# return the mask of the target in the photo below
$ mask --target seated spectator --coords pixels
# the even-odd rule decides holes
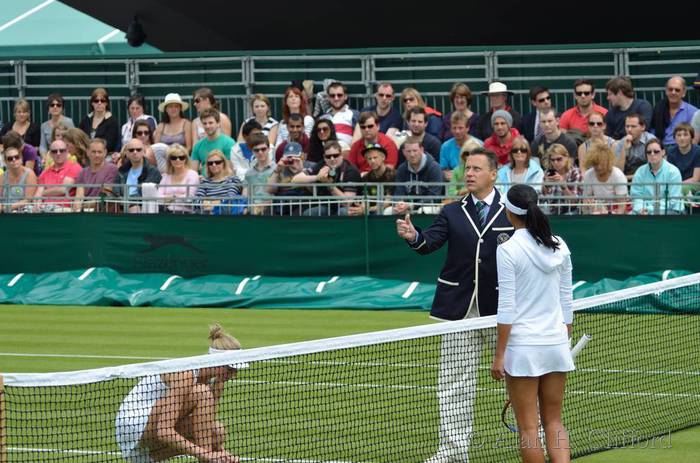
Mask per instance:
[[[440,149],[439,161],[446,181],[451,181],[452,172],[460,163],[460,157],[462,150],[462,146],[468,141],[472,140],[480,146],[483,146],[483,142],[475,137],[472,137],[469,133],[469,121],[464,113],[460,111],[454,111],[451,116],[449,125],[450,129],[449,133],[453,135],[453,137],[444,142]]]
[[[63,135],[70,129],[66,125],[61,122],[59,122],[53,129],[51,142],[58,140],[63,140]],[[53,157],[49,156],[47,151],[47,154],[42,158],[43,164],[43,170],[51,166],[53,162]],[[69,154],[69,159],[72,161],[77,162],[77,158],[73,155]]]
[[[588,116],[589,138],[582,143],[578,148],[578,165],[581,166],[585,165],[586,155],[591,146],[595,143],[603,144],[611,148],[613,148],[615,144],[615,140],[605,134],[606,129],[605,118],[603,114],[593,110]]]
[[[390,138],[403,128],[403,119],[400,112],[393,106],[395,95],[392,84],[388,82],[382,82],[377,85],[375,96],[376,104],[363,109],[362,112],[374,112],[378,115],[379,131],[385,134]]]
[[[185,118],[184,111],[188,110],[189,104],[183,101],[181,97],[178,93],[168,93],[164,101],[159,104],[158,108],[162,115],[161,120],[156,129],[154,135],[154,141],[157,143],[163,143],[169,146],[176,144],[184,146],[188,153],[192,150],[193,145],[192,140],[192,131],[191,122]]]
[[[542,162],[545,155],[549,147],[554,144],[560,144],[566,147],[571,158],[576,160],[578,147],[573,139],[567,134],[562,131],[559,126],[559,118],[556,109],[550,108],[540,113],[540,124],[542,131],[542,135],[537,137],[531,144],[531,149],[532,155]]]
[[[616,160],[615,165],[624,172],[629,180],[640,166],[646,162],[645,149],[645,144],[655,136],[646,131],[646,126],[643,117],[635,113],[630,113],[625,118],[625,129],[626,133],[625,137],[618,141],[615,147]]]
[[[289,126],[290,116],[296,115],[295,122],[301,118],[302,124],[302,132],[308,139],[314,126],[314,118],[309,115],[301,90],[295,87],[288,87],[285,91],[282,110],[283,116],[280,122],[277,137],[274,146],[278,147],[286,141],[290,140],[290,133]]]
[[[626,116],[630,114],[638,114],[646,127],[650,126],[652,118],[652,106],[648,101],[641,99],[636,99],[632,83],[629,77],[619,76],[611,79],[606,83],[607,99],[610,105],[605,121],[607,126],[606,134],[617,140],[623,138],[626,134],[625,125]]]
[[[57,93],[51,93],[47,99],[47,103],[49,119],[41,124],[40,131],[40,136],[39,153],[43,156],[47,155],[49,145],[52,141],[52,135],[54,127],[59,123],[63,123],[66,127],[70,128],[74,127],[74,123],[72,119],[64,115],[64,107],[65,103],[61,94]]]
[[[335,198],[341,199],[350,198],[356,196],[359,186],[337,185],[344,183],[358,183],[362,181],[359,170],[343,158],[341,145],[336,141],[332,141],[325,144],[324,163],[317,163],[310,171],[297,173],[292,180],[293,183],[315,183],[332,184],[327,187],[318,187],[314,195],[324,197],[321,204],[311,207],[304,211],[303,215],[310,216],[321,216],[334,214],[341,215],[348,215],[348,207],[350,203],[345,201],[336,201]]]
[[[444,193],[443,185],[435,184],[443,181],[442,172],[439,163],[424,151],[421,139],[415,136],[411,136],[402,144],[406,161],[398,167],[396,174],[395,181],[402,184],[395,188],[394,195],[399,201],[392,207],[385,209],[384,215],[410,213],[416,206],[413,201],[419,201],[423,203],[440,203],[440,198]],[[434,213],[437,209],[428,205],[424,207],[418,207],[419,211],[426,213]],[[421,198],[426,196],[431,198]],[[427,185],[424,183],[433,183]]]
[[[238,215],[243,213],[245,200],[241,196],[243,185],[239,178],[235,176],[230,162],[221,150],[213,150],[208,155],[205,162],[206,170],[206,175],[197,189],[196,196],[199,207],[203,213],[218,215]]]
[[[36,148],[24,142],[24,140],[20,134],[10,129],[2,138],[2,144],[4,149],[13,148],[17,149],[22,154],[22,160],[21,164],[26,167],[32,169],[35,175],[40,175],[41,171],[42,171],[41,166],[42,163]]]
[[[127,212],[136,213],[141,212],[141,202],[137,199],[142,197],[142,187],[144,183],[155,184],[159,183],[162,178],[158,169],[144,162],[145,146],[142,141],[137,138],[132,138],[123,149],[126,154],[126,159],[121,163],[116,181],[115,196],[124,196],[127,201],[126,206]]]
[[[648,162],[638,168],[633,177],[630,192],[630,196],[632,200],[632,213],[641,215],[662,214],[681,214],[683,210],[683,202],[681,198],[681,184],[682,180],[680,172],[677,167],[665,160],[665,151],[661,142],[657,139],[652,139],[647,142],[645,150]]]
[[[450,184],[448,187],[447,195],[451,197],[459,196],[463,196],[467,194],[468,190],[466,186],[466,178],[465,173],[466,159],[474,149],[484,147],[479,142],[478,144],[476,137],[472,137],[464,143],[461,148],[459,165],[451,172]]]
[[[497,111],[502,110],[508,112],[511,116],[512,123],[510,125],[513,129],[521,126],[521,115],[508,104],[508,96],[514,94],[508,90],[506,85],[500,82],[492,82],[489,86],[489,90],[483,94],[488,96],[489,104],[489,111],[480,116],[477,125],[477,132],[472,134],[485,141],[493,134],[492,115]]]
[[[425,117],[425,131],[440,142],[440,137],[442,130],[442,113],[433,108],[429,107],[425,102],[418,90],[408,87],[403,90],[401,94],[402,113],[404,121],[403,130],[411,130],[410,123],[410,117],[409,112],[415,108],[420,108],[424,109]],[[440,153],[431,153],[436,160]],[[426,145],[425,150],[429,149]]]
[[[73,206],[74,211],[80,211],[86,208],[94,208],[97,202],[94,198],[98,198],[103,194],[113,194],[113,187],[118,173],[118,169],[116,165],[107,161],[107,144],[105,140],[101,139],[94,139],[90,141],[87,154],[89,161],[88,165],[81,170],[77,177],[76,199]],[[93,198],[91,202],[84,202],[85,198]]]
[[[387,154],[385,147],[380,144],[372,144],[364,147],[362,154],[370,168],[370,170],[364,174],[362,181],[373,185],[367,186],[365,192],[371,201],[368,209],[369,215],[382,214],[384,210],[388,206],[387,202],[391,197],[393,190],[393,185],[383,185],[381,189],[376,185],[386,183],[391,183],[395,181],[396,170],[385,162]],[[366,206],[365,202],[357,202],[349,205],[348,210],[348,215],[364,215]]]
[[[314,165],[305,161],[303,156],[302,147],[299,143],[289,141],[285,146],[283,154],[273,171],[268,180],[267,193],[281,198],[275,198],[275,204],[270,210],[273,215],[301,215],[308,203],[293,198],[303,196],[309,196],[311,192],[308,187],[297,184],[292,184],[293,177],[302,172],[309,173]]]
[[[49,151],[50,155],[53,160],[51,166],[44,170],[37,180],[38,186],[35,192],[35,197],[38,204],[44,202],[51,206],[68,207],[71,203],[65,199],[75,195],[75,188],[68,187],[74,183],[80,172],[81,168],[79,164],[73,161],[68,158],[68,149],[66,143],[62,140],[58,140],[51,143]]]
[[[700,180],[700,147],[692,143],[695,133],[694,129],[691,125],[683,123],[677,125],[674,129],[674,136],[675,144],[668,147],[667,152],[667,161],[676,166],[681,173],[682,181],[686,184],[683,189],[684,196],[689,192],[695,191]]]
[[[592,145],[587,154],[585,168],[583,176],[583,194],[584,202],[590,205],[583,210],[590,214],[625,214],[625,200],[627,196],[627,180],[624,174],[615,164],[615,155],[608,145],[596,144]]]
[[[217,149],[225,153],[230,153],[236,143],[231,137],[222,133],[220,127],[220,112],[212,107],[201,111],[200,116],[201,123],[206,133],[206,137],[199,140],[193,148],[192,153],[192,167],[203,175],[206,172],[204,163],[209,153],[215,149]]]
[[[520,135],[517,129],[513,128],[513,119],[510,113],[504,110],[497,110],[491,113],[492,134],[484,142],[484,148],[493,152],[497,155],[499,166],[505,165],[509,163],[510,156],[513,140]]]
[[[288,143],[293,142],[301,145],[304,153],[307,153],[309,148],[309,138],[304,130],[304,124],[302,116],[299,114],[290,114],[285,125],[285,129],[287,132],[287,139],[283,141],[277,146],[275,154],[275,160],[278,161],[282,158]]]
[[[243,191],[243,196],[250,198],[252,202],[251,214],[260,215],[264,213],[264,208],[270,197],[267,191],[266,185],[276,166],[271,151],[268,139],[263,135],[258,135],[253,137],[252,142],[252,149],[254,157],[250,167],[246,172],[244,180],[245,187]]]
[[[369,172],[370,168],[363,154],[367,146],[379,144],[384,147],[384,151],[386,155],[385,163],[395,169],[398,159],[398,153],[396,145],[392,139],[379,131],[378,117],[376,113],[370,112],[362,112],[359,118],[359,125],[361,133],[361,139],[356,141],[352,146],[347,160],[358,169],[362,173]]]
[[[29,103],[25,98],[20,98],[15,102],[13,111],[14,119],[13,124],[5,124],[0,130],[0,138],[10,131],[14,131],[20,135],[26,144],[38,148],[40,144],[41,130],[39,125],[31,120],[31,108]]]
[[[650,132],[658,137],[666,147],[675,143],[674,135],[674,130],[677,125],[683,123],[689,124],[698,110],[699,109],[683,100],[687,91],[685,78],[679,76],[673,76],[667,82],[665,88],[666,97],[658,102],[654,108],[651,125],[649,126]]]
[[[472,97],[472,93],[470,89],[466,84],[458,82],[453,85],[450,94],[450,100],[453,107],[453,112],[442,115],[442,127],[439,139],[442,143],[456,136],[451,129],[452,119],[452,115],[456,112],[464,115],[468,132],[472,133],[476,133],[479,116],[471,110]]]
[[[275,119],[271,117],[271,104],[269,99],[263,94],[254,94],[250,103],[251,111],[253,115],[245,120],[241,125],[237,139],[239,143],[245,141],[243,130],[246,123],[255,120],[260,126],[264,135],[268,137],[270,144],[274,143],[277,139],[277,135],[279,130],[279,122]]]
[[[607,109],[594,103],[595,95],[595,88],[593,82],[587,79],[579,79],[574,82],[574,92],[575,106],[565,111],[561,116],[559,121],[559,125],[562,130],[566,132],[577,130],[583,134],[589,134],[589,115],[595,112],[602,114],[604,117],[607,113]]]
[[[424,107],[416,106],[408,110],[405,114],[409,129],[405,135],[408,137],[417,137],[421,140],[421,144],[423,151],[430,155],[435,161],[439,162],[440,151],[441,145],[439,139],[426,131],[428,116]],[[402,164],[406,159],[403,152],[403,143],[400,148],[398,159],[398,165]]]
[[[690,124],[693,129],[694,129],[695,135],[693,138],[693,143],[697,145],[698,144],[700,144],[700,111],[696,111],[696,112],[693,117]]]
[[[162,174],[165,170],[167,163],[166,155],[167,145],[162,143],[156,144],[153,141],[153,130],[148,120],[141,119],[134,122],[132,130],[132,134],[131,138],[137,138],[143,143],[145,148],[144,157],[149,164],[157,167]],[[119,168],[121,158],[117,163]]]
[[[208,136],[207,132],[202,122],[202,111],[209,109],[213,109],[217,111],[219,115],[219,124],[221,133],[228,137],[232,137],[232,125],[229,117],[225,113],[221,112],[220,105],[213,92],[210,88],[204,87],[196,90],[193,94],[193,101],[198,117],[193,120],[191,126],[192,128],[191,137],[193,144],[202,139]],[[229,151],[223,151],[225,154]]]
[[[506,195],[511,185],[518,184],[527,184],[533,187],[537,192],[541,191],[543,177],[543,173],[542,169],[537,161],[531,157],[530,147],[526,138],[520,135],[513,138],[511,149],[509,155],[509,163],[503,166],[498,170],[496,182],[501,195]]]
[[[540,123],[540,113],[546,109],[552,108],[552,100],[550,92],[548,88],[540,86],[534,86],[529,91],[530,102],[534,110],[522,116],[521,123],[519,130],[524,137],[531,142],[537,137],[542,135],[542,129]]]
[[[32,169],[22,165],[22,158],[19,150],[15,147],[9,147],[5,146],[3,154],[5,166],[5,171],[0,174],[0,198],[2,198],[3,204],[2,211],[6,213],[20,211],[32,202],[36,190],[37,178]]]
[[[140,94],[135,94],[130,96],[127,102],[127,107],[129,115],[126,123],[121,126],[121,142],[120,146],[125,146],[133,136],[134,128],[136,121],[145,121],[152,134],[155,130],[157,125],[156,119],[152,116],[145,113],[146,104],[145,97]]]
[[[190,168],[190,162],[188,153],[185,147],[176,143],[169,147],[166,153],[169,162],[164,175],[163,173],[158,189],[158,197],[162,199],[165,205],[164,211],[175,213],[191,213],[193,210],[191,203],[196,194],[199,183],[199,177],[196,171]]]
[[[353,142],[359,139],[361,135],[357,126],[357,121],[359,117],[359,113],[347,105],[348,95],[346,86],[339,82],[332,82],[328,88],[328,92],[329,110],[322,116],[331,119],[334,125],[338,140],[347,143],[350,147]]]
[[[119,125],[117,120],[110,111],[110,102],[107,90],[103,88],[97,88],[92,91],[90,102],[90,107],[91,111],[80,123],[78,127],[90,138],[101,138],[107,140],[108,149],[109,153],[118,152],[120,143]]]
[[[582,175],[580,169],[576,167],[566,148],[559,144],[554,144],[549,147],[545,157],[546,161],[542,193],[540,197],[546,205],[545,210],[547,214],[563,215],[574,214],[578,212],[578,202],[582,193]]]
[[[242,135],[244,139],[244,142],[236,143],[230,153],[230,157],[235,175],[241,179],[245,178],[245,172],[249,169],[254,157],[252,149],[252,137],[259,134],[263,134],[262,126],[254,119],[245,123],[242,128]]]
[[[324,147],[323,149],[324,143],[328,141],[337,140],[337,136],[335,132],[335,128],[333,124],[330,120],[321,118],[317,120],[312,131],[309,141],[307,157],[307,161],[315,163],[323,161]]]
[[[75,158],[78,163],[83,167],[88,165],[89,162],[88,157],[88,151],[90,140],[82,130],[77,128],[69,128],[63,135],[62,139],[66,144],[69,151],[69,155]]]
[[[328,93],[329,86],[337,80],[331,78],[327,78],[323,80],[323,89],[315,95],[314,109],[312,115],[314,118],[318,118],[328,113],[331,108]]]

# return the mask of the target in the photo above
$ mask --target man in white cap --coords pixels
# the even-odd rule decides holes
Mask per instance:
[[[484,93],[489,99],[489,111],[481,115],[477,123],[477,133],[475,134],[480,140],[485,140],[492,135],[493,131],[491,123],[491,117],[494,111],[501,110],[507,111],[512,116],[512,123],[511,127],[520,127],[521,121],[521,115],[516,111],[507,103],[508,95],[512,94],[504,83],[495,81],[489,84],[489,91]]]

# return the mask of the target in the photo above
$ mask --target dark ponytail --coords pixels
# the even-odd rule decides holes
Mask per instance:
[[[520,184],[516,184],[509,189],[507,195],[508,201],[519,208],[527,210],[525,217],[524,215],[526,229],[533,237],[537,243],[555,251],[559,248],[560,244],[552,235],[551,229],[548,218],[542,211],[537,204],[538,196],[535,190],[531,186]]]

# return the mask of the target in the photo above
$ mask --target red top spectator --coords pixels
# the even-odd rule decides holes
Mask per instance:
[[[381,145],[386,151],[386,158],[385,163],[395,168],[398,161],[398,150],[396,145],[392,139],[379,131],[378,116],[375,112],[364,112],[360,114],[359,122],[362,138],[352,144],[348,160],[352,164],[356,166],[362,173],[370,171],[370,167],[362,153],[366,147],[377,144]]]

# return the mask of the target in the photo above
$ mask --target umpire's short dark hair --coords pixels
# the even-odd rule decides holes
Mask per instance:
[[[489,163],[490,170],[498,170],[498,160],[497,156],[493,151],[480,147],[471,151],[470,156],[477,155],[484,155],[487,159]]]

